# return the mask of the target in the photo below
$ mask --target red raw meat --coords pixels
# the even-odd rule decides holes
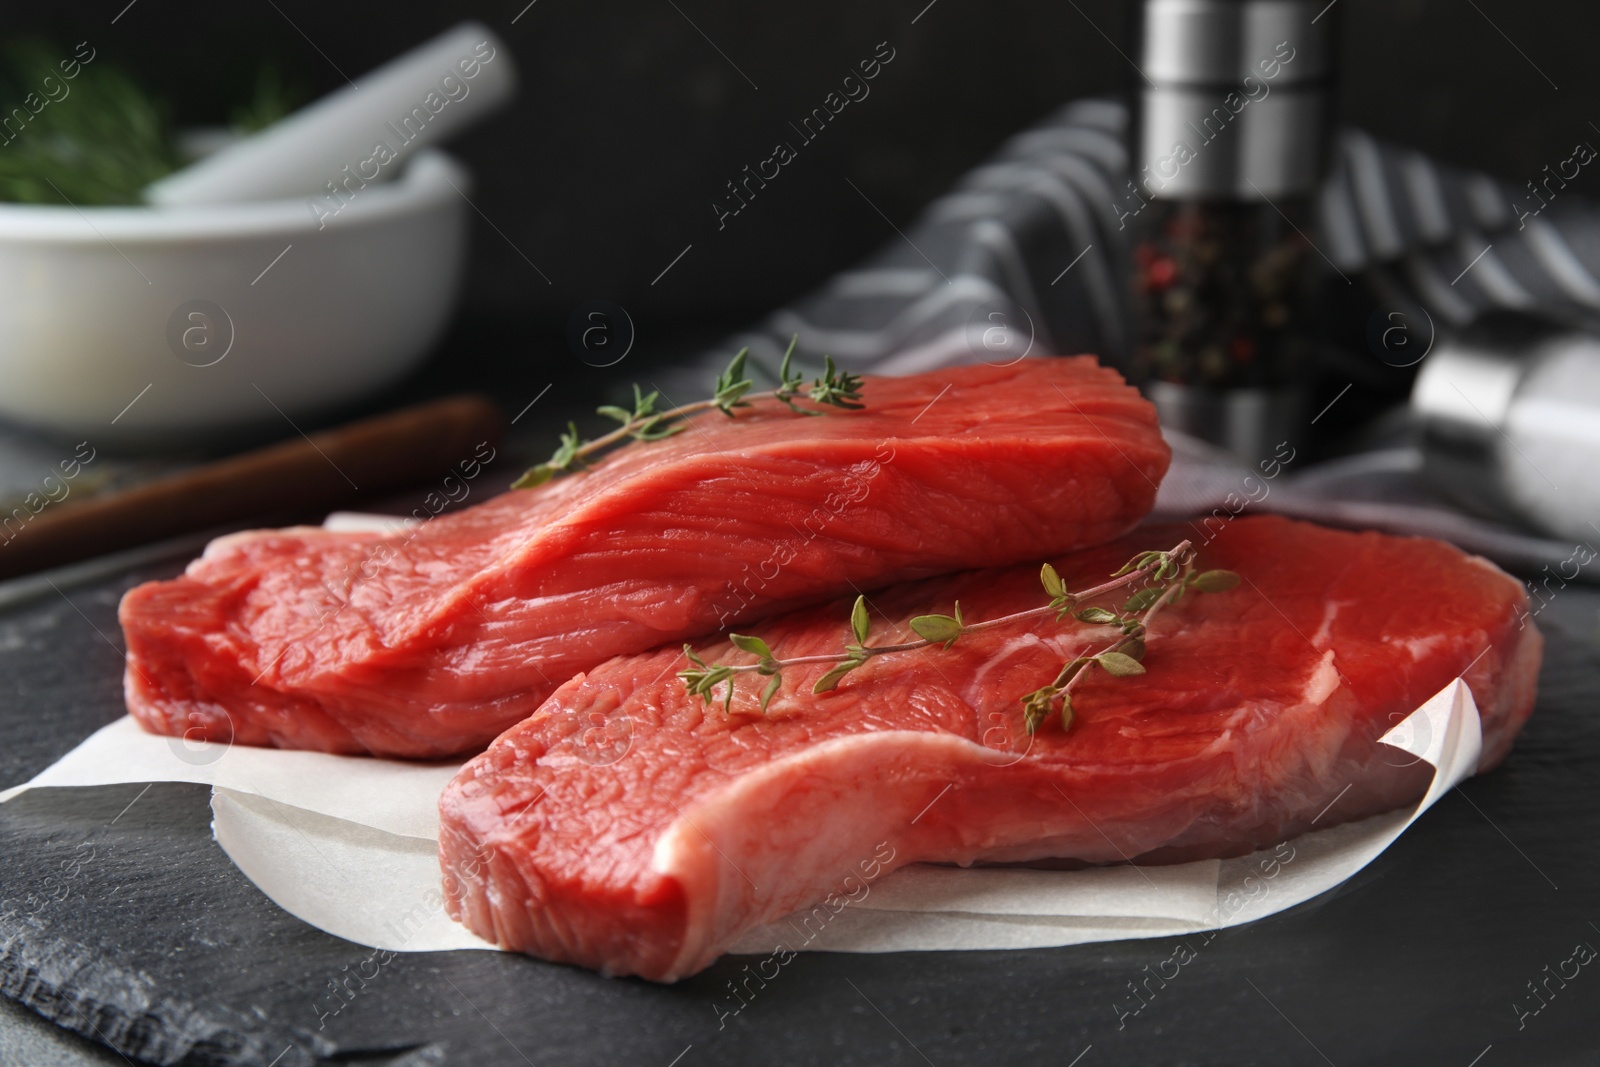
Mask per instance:
[[[613,657],[716,631],[725,625],[900,579],[1041,557],[1117,537],[1148,511],[1169,458],[1151,406],[1113,372],[1083,357],[944,370],[911,377],[867,379],[864,410],[801,418],[769,400],[731,420],[717,411],[695,418],[687,431],[660,442],[629,445],[590,472],[434,519],[414,533],[393,538],[301,528],[220,538],[179,579],[143,585],[127,593],[119,611],[129,647],[125,691],[131,713],[151,731],[260,745],[419,758],[476,750],[534,711],[568,677]]]
[[[1051,720],[1027,744],[1018,698],[1049,682],[1066,660],[1107,643],[1114,630],[1034,621],[968,635],[953,647],[875,658],[820,698],[810,690],[827,665],[789,669],[766,718],[758,713],[759,676],[741,675],[732,716],[688,696],[675,673],[686,661],[672,649],[615,659],[564,685],[541,710],[467,765],[441,796],[441,858],[451,913],[480,936],[544,958],[668,982],[703,969],[745,932],[838,893],[840,872],[926,861],[962,864],[1051,860],[1163,862],[1240,854],[1322,827],[1411,804],[1424,793],[1432,773],[1375,740],[1463,672],[1481,711],[1485,770],[1503,759],[1532,706],[1543,639],[1527,622],[1524,587],[1487,562],[1435,541],[1336,531],[1274,517],[1237,519],[1200,551],[1201,566],[1234,568],[1245,580],[1233,590],[1188,597],[1153,620],[1143,676],[1112,678],[1097,670],[1074,692],[1078,719],[1068,733]],[[958,597],[970,623],[1041,605],[1037,565],[900,585],[873,598],[878,644],[908,639],[911,616],[948,610]],[[843,604],[788,615],[752,628],[783,658],[837,652],[849,638]],[[1146,528],[1115,544],[1076,553],[1056,563],[1071,589],[1095,585],[1136,551],[1171,547],[1196,531],[1179,526]],[[722,640],[699,646],[706,662],[754,662]]]

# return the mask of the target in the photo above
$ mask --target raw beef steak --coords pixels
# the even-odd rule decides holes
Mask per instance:
[[[1186,597],[1153,619],[1143,676],[1089,675],[1074,693],[1078,719],[1068,732],[1051,720],[1028,740],[1018,699],[1052,680],[1063,663],[1116,637],[1111,627],[1037,621],[966,635],[955,645],[874,658],[821,697],[810,691],[828,665],[789,668],[767,715],[759,714],[760,676],[741,674],[731,714],[689,696],[675,673],[687,664],[678,649],[616,658],[567,683],[536,713],[467,765],[441,796],[441,855],[451,912],[480,936],[543,958],[670,982],[707,966],[745,931],[820,901],[886,841],[895,859],[878,872],[910,862],[1167,861],[1238,854],[1320,827],[1404,806],[1424,793],[1432,772],[1375,740],[1463,672],[1482,713],[1485,769],[1503,759],[1532,705],[1543,639],[1526,619],[1524,587],[1488,563],[1436,541],[1342,532],[1265,516],[1235,520],[1199,552],[1201,566],[1235,569],[1244,579],[1235,589]],[[961,602],[968,623],[997,618],[1044,602],[1036,564],[901,585],[872,598],[878,645],[908,639],[907,620]],[[783,658],[835,653],[851,638],[843,603],[747,627]],[[1169,548],[1197,531],[1184,526],[1145,528],[1120,541],[1056,561],[1069,589],[1094,586],[1137,550]],[[698,646],[707,663],[755,661],[723,640]]]
[[[127,638],[126,696],[130,712],[152,731],[259,745],[422,758],[477,750],[529,714],[572,675],[613,657],[712,632],[734,622],[901,579],[1042,557],[1117,537],[1148,511],[1169,458],[1151,406],[1114,373],[1085,357],[950,369],[907,378],[866,380],[863,411],[802,417],[769,400],[732,418],[711,411],[668,440],[627,446],[592,470],[534,490],[517,490],[394,537],[301,528],[234,535],[218,540],[176,580],[143,585],[127,593],[119,613]]]

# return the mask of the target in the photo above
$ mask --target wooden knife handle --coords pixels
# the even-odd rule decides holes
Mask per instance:
[[[444,474],[463,462],[484,461],[479,448],[497,444],[506,425],[501,410],[484,396],[462,395],[396,411],[218,461],[103,497],[49,506],[35,516],[23,509],[0,517],[0,578],[6,578],[256,516],[330,510],[359,497],[398,490]]]

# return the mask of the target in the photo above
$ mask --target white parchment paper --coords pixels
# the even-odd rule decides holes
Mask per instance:
[[[1468,687],[1458,678],[1391,730],[1382,741],[1437,768],[1431,787],[1417,807],[1313,832],[1248,856],[1155,867],[1111,867],[1072,871],[952,868],[913,864],[879,880],[845,906],[770,924],[746,934],[732,951],[766,953],[781,945],[794,949],[867,952],[1040,947],[1201,932],[1248,922],[1291,907],[1339,885],[1371,862],[1444,793],[1475,772],[1481,750],[1480,718]],[[224,745],[151,735],[126,716],[94,734],[28,783],[0,792],[1,803],[29,789],[153,782],[187,782],[211,785],[214,837],[240,870],[284,910],[329,933],[367,946],[395,951],[496,949],[450,920],[443,909],[437,853],[438,796],[461,762],[429,764]],[[335,512],[324,525],[329,529],[395,532],[411,520]]]
[[[1480,721],[1470,691],[1457,679],[1388,733],[1385,742],[1438,768],[1431,787],[1415,810],[1396,812],[1307,834],[1250,856],[1157,867],[1114,867],[1072,871],[954,868],[914,865],[887,876],[825,922],[783,921],[751,932],[733,950],[768,953],[775,945],[858,952],[1038,947],[1196,932],[1236,925],[1283,910],[1335,887],[1371,862],[1438,798],[1476,769],[1481,747]],[[4,801],[28,789],[174,781],[212,785],[213,831],[219,844],[246,875],[283,909],[330,933],[367,946],[398,951],[493,948],[447,918],[439,890],[437,797],[460,764],[424,764],[204,743],[149,735],[126,717],[100,730],[27,784],[0,794]]]

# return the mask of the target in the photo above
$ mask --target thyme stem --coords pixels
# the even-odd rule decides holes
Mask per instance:
[[[1022,698],[1025,723],[1030,734],[1049,716],[1058,712],[1064,729],[1070,728],[1074,715],[1071,692],[1086,672],[1096,666],[1116,677],[1145,673],[1142,663],[1149,623],[1163,609],[1190,591],[1217,592],[1232,588],[1240,579],[1232,571],[1216,570],[1194,574],[1194,545],[1185,539],[1169,550],[1140,553],[1102,584],[1070,593],[1051,564],[1042,565],[1040,579],[1050,600],[1047,605],[976,623],[966,623],[957,602],[951,615],[922,615],[909,620],[919,639],[869,647],[870,623],[864,596],[858,597],[851,611],[850,626],[854,640],[837,653],[778,658],[759,636],[729,634],[733,646],[756,657],[752,664],[708,664],[686,643],[683,651],[692,666],[678,673],[689,693],[711,702],[717,687],[723,687],[724,710],[731,710],[735,676],[755,672],[770,678],[759,703],[763,714],[781,687],[783,669],[824,663],[833,665],[813,686],[814,695],[830,691],[847,675],[874,657],[923,649],[936,644],[948,648],[969,634],[1053,615],[1058,622],[1070,617],[1085,624],[1116,626],[1122,634],[1097,652],[1075,658],[1063,666],[1053,682]],[[1120,611],[1080,604],[1141,581],[1151,583],[1128,599]]]
[[[680,420],[703,411],[720,410],[732,419],[737,408],[751,407],[755,401],[778,401],[800,416],[823,415],[820,409],[799,406],[796,400],[804,399],[819,405],[859,411],[863,380],[859,377],[837,369],[830,357],[825,357],[825,372],[808,384],[791,367],[798,336],[792,338],[779,372],[780,384],[776,389],[759,393],[749,393],[755,383],[744,372],[749,349],[741,349],[713,384],[713,397],[658,412],[659,390],[646,394],[635,384],[633,410],[610,405],[600,407],[597,413],[617,420],[621,426],[595,439],[582,441],[575,424],[570,423],[551,459],[528,470],[512,485],[513,489],[531,488],[546,483],[558,473],[583,465],[587,459],[627,440],[652,441],[672,436],[686,428]]]
[[[1106,654],[1124,652],[1131,648],[1141,648],[1150,623],[1161,610],[1182,594],[1193,568],[1193,562],[1191,558],[1185,560],[1178,580],[1168,583],[1159,596],[1138,619],[1136,633],[1126,633],[1106,647],[1088,657],[1089,662],[1084,668],[1075,672],[1060,689],[1060,695],[1070,698],[1071,689],[1088,673],[1088,668]]]
[[[780,669],[796,666],[844,662],[854,657],[849,650],[837,653],[780,659],[772,658],[767,662],[727,665],[727,669],[735,674],[754,672],[769,673],[772,663]],[[1161,564],[1151,563],[1100,585],[1067,595],[1075,602],[1083,602],[1136,583],[1156,572]],[[1058,608],[1048,605],[981,622],[963,624],[962,635],[998,628],[1058,613]],[[923,638],[900,643],[863,648],[869,657],[919,650],[937,644],[946,644],[947,640]],[[1186,539],[1165,554],[1176,559],[1191,551],[1192,543]],[[1163,599],[1157,603],[1164,606],[1168,593],[1163,591]],[[1145,618],[1155,613],[1154,606]],[[1118,651],[1114,646],[1104,651]]]

